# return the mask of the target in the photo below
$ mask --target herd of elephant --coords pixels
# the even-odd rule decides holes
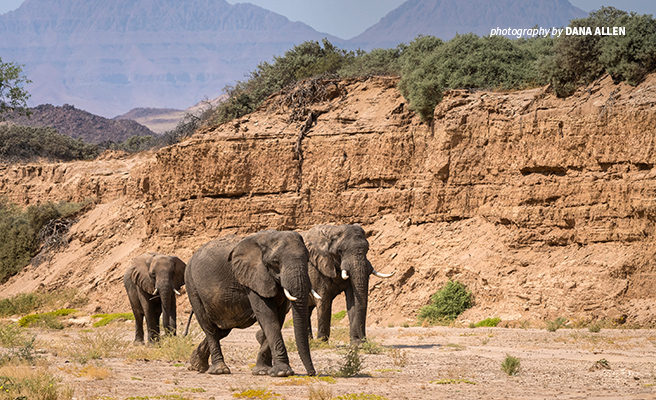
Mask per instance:
[[[187,264],[175,256],[150,253],[136,257],[124,275],[124,283],[135,319],[135,343],[144,343],[143,320],[145,316],[148,342],[156,342],[159,337],[161,316],[164,333],[176,334],[176,295],[185,284],[192,311],[205,334],[203,341],[196,347],[190,359],[191,369],[212,374],[229,374],[230,370],[224,360],[219,341],[236,328],[247,328],[258,322],[261,328],[256,335],[260,346],[253,374],[283,377],[293,375],[281,330],[286,315],[291,308],[298,353],[308,375],[316,375],[310,354],[309,339],[312,335],[310,316],[317,309],[317,338],[327,340],[330,334],[332,300],[340,293],[345,292],[351,342],[361,342],[365,337],[369,279],[371,274],[385,279],[393,274],[383,274],[376,272],[367,258],[369,246],[364,230],[357,225],[319,225],[306,232],[267,230],[242,238],[232,235],[210,241],[195,252]]]

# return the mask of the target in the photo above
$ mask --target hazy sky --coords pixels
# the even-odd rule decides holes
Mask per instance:
[[[406,0],[249,0],[249,2],[283,15],[293,21],[301,21],[309,25],[318,31],[336,36],[345,39],[349,39],[361,33],[370,26],[376,23],[390,11],[402,4]],[[642,14],[651,14],[656,16],[656,0],[569,0],[572,4],[586,11],[597,9],[603,5],[612,6],[627,11],[632,11]],[[0,0],[0,14],[13,10],[19,7],[25,0]],[[243,1],[227,0],[232,4]]]

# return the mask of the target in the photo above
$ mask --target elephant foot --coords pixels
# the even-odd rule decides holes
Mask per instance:
[[[286,365],[274,365],[274,366],[270,368],[268,372],[269,376],[274,377],[285,377],[295,375],[293,370],[292,370],[290,366]]]
[[[252,374],[255,375],[268,375],[271,368],[271,366],[269,365],[256,365],[256,366],[252,368]]]
[[[139,340],[140,339],[136,339],[133,341],[133,345],[138,346],[143,346],[144,344],[144,343],[143,339]]]
[[[207,371],[208,374],[217,375],[226,374],[230,374],[231,372],[230,370],[225,363],[216,363],[211,365]]]
[[[189,360],[190,364],[188,368],[188,370],[193,371],[198,371],[202,373],[206,372],[209,368],[208,358],[203,359],[196,354],[192,353],[192,355]]]

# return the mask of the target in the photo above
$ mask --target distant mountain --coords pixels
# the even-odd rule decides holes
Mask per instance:
[[[0,56],[4,62],[12,61],[24,65],[24,73],[34,82],[27,87],[31,95],[30,104],[73,104],[77,107],[105,117],[116,116],[136,107],[169,108],[183,109],[205,98],[213,98],[221,94],[225,86],[242,79],[262,61],[267,61],[306,40],[335,39],[298,22],[290,22],[287,18],[251,4],[231,4],[222,0],[26,0],[17,10],[0,15]]]
[[[142,136],[154,134],[150,129],[132,120],[118,120],[108,119],[76,108],[70,105],[56,106],[49,104],[43,104],[31,109],[32,113],[31,117],[13,117],[8,119],[8,124],[35,127],[51,127],[56,129],[58,133],[82,140],[88,143],[97,144],[106,141],[122,142],[135,135]]]
[[[410,42],[419,35],[431,35],[447,40],[458,34],[463,34],[472,32],[480,36],[489,35],[492,28],[531,28],[535,26],[547,28],[566,26],[571,19],[586,17],[588,13],[574,6],[566,0],[418,0],[408,0],[361,34],[348,41],[350,46],[359,46],[364,49],[396,47],[398,44]]]
[[[227,98],[225,94],[216,98],[204,100],[184,110],[170,109],[144,108],[135,108],[122,115],[114,117],[115,120],[124,119],[133,120],[147,127],[154,132],[161,134],[176,128],[179,123],[188,115],[192,115],[198,117],[205,111],[216,106]]]

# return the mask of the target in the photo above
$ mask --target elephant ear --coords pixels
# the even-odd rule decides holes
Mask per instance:
[[[263,297],[274,297],[277,293],[278,289],[275,281],[269,272],[262,259],[263,253],[259,245],[251,238],[245,238],[236,245],[230,253],[229,258],[235,277],[240,284],[247,287]]]
[[[155,289],[155,281],[151,277],[149,273],[150,264],[153,258],[153,254],[145,254],[140,256],[133,259],[131,269],[132,267],[131,278],[136,285],[149,294],[153,293]]]
[[[337,278],[337,272],[334,261],[335,257],[330,253],[331,239],[326,233],[318,229],[313,232],[311,231],[308,235],[305,241],[309,254],[309,262],[313,265],[325,276],[332,278]]]
[[[184,277],[185,273],[186,265],[182,260],[175,256],[170,256],[173,263],[173,282],[175,290],[180,290],[181,286],[183,286],[185,282],[184,281]]]

